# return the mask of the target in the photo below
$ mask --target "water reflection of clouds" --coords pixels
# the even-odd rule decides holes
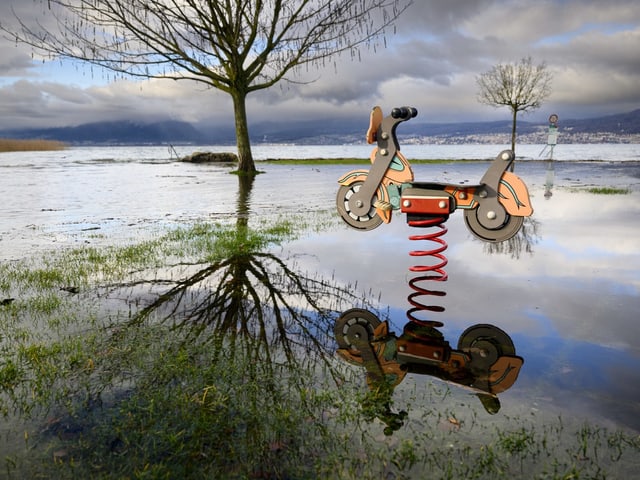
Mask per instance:
[[[513,339],[518,348],[519,353],[525,356],[526,360],[519,379],[518,389],[509,393],[521,397],[524,404],[534,401],[539,406],[569,408],[572,415],[612,419],[619,424],[629,428],[640,429],[638,397],[640,393],[638,378],[639,358],[629,357],[628,353],[612,347],[596,345],[585,341],[566,340],[559,336],[533,337],[522,335],[513,335]]]
[[[453,214],[447,223],[449,231],[446,237],[449,281],[440,287],[448,294],[436,301],[447,309],[442,318],[449,327],[462,328],[470,321],[489,321],[510,331],[538,335],[553,335],[622,348],[637,354],[640,350],[634,343],[640,332],[634,319],[640,309],[640,251],[638,244],[640,205],[638,192],[628,195],[603,195],[559,190],[550,201],[535,202],[535,219],[539,222],[538,235],[532,254],[524,253],[517,258],[507,254],[487,254],[483,243],[471,238],[459,213]],[[407,309],[409,266],[423,261],[408,256],[409,250],[423,247],[408,240],[407,236],[418,232],[405,224],[403,216],[398,216],[390,223],[370,232],[358,232],[345,227],[305,241],[299,248],[316,253],[322,264],[316,268],[329,270],[345,282],[357,282],[360,289],[380,293],[382,302],[396,309]]]
[[[525,358],[521,384],[504,399],[508,405],[511,394],[525,405],[535,401],[539,407],[552,406],[569,409],[573,414],[609,419],[632,428],[640,428],[636,420],[640,361],[639,328],[636,317],[640,307],[640,251],[638,244],[640,205],[638,194],[609,196],[559,191],[550,201],[535,203],[538,235],[531,254],[523,253],[518,257],[506,253],[489,255],[484,244],[470,237],[459,211],[447,221],[448,282],[430,286],[446,292],[445,297],[431,297],[432,303],[446,307],[444,312],[430,314],[430,318],[442,321],[444,334],[453,338],[470,325],[478,323],[494,324],[511,334],[519,354]],[[380,308],[388,308],[392,325],[398,330],[406,322],[407,298],[411,291],[406,281],[414,275],[407,268],[424,260],[409,257],[408,251],[422,246],[406,238],[418,230],[406,226],[403,216],[397,216],[392,223],[370,232],[358,232],[345,227],[301,240],[293,249],[316,253],[313,268],[346,282],[358,282],[358,290],[380,296]]]
[[[442,330],[446,337],[456,338],[465,328],[477,323],[492,323],[512,335],[518,353],[525,358],[521,384],[505,399],[506,404],[538,402],[539,406],[552,404],[557,407],[570,409],[573,414],[614,419],[633,428],[639,428],[631,420],[637,412],[632,399],[637,398],[638,370],[640,363],[640,349],[637,343],[639,329],[635,318],[640,310],[640,296],[615,275],[604,276],[595,271],[593,265],[617,265],[628,277],[636,275],[635,263],[616,250],[615,241],[603,259],[590,260],[590,249],[570,250],[571,242],[563,242],[561,247],[557,238],[543,236],[531,255],[523,254],[518,260],[508,254],[490,255],[484,252],[483,244],[469,237],[460,215],[453,215],[448,222],[448,282],[430,286],[445,291],[445,297],[431,297],[431,303],[445,307],[445,311],[427,316],[445,324]],[[416,231],[404,225],[404,218],[400,218],[371,232],[357,232],[346,227],[302,240],[293,248],[316,253],[309,267],[325,273],[333,273],[338,280],[352,283],[358,281],[357,290],[380,297],[380,308],[387,308],[393,328],[399,330],[406,321],[407,296],[411,291],[406,281],[414,275],[408,271],[408,266],[422,261],[408,256],[409,250],[417,246],[406,237]],[[558,220],[550,220],[543,224],[554,228],[545,231],[561,231],[554,223]],[[520,400],[508,401],[511,394]],[[629,231],[634,228],[630,224],[623,227]],[[568,235],[575,232],[568,227]]]
[[[579,284],[586,278],[597,276],[599,282],[640,286],[640,273],[637,267],[640,263],[640,251],[638,247],[638,237],[640,233],[640,196],[636,193],[629,195],[597,195],[586,193],[559,192],[552,201],[536,203],[535,219],[540,222],[540,239],[534,248],[534,255],[521,257],[515,266],[506,259],[490,259],[494,262],[500,262],[505,269],[497,269],[511,276],[520,274],[545,278],[574,278]],[[468,245],[469,251],[461,255],[477,257],[477,247]]]

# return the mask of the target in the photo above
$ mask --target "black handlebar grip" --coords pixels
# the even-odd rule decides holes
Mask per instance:
[[[417,116],[417,109],[410,107],[397,107],[392,109],[391,114],[392,118],[408,120],[408,119],[413,118]]]

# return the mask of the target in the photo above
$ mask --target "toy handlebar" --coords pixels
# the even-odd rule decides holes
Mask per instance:
[[[392,109],[391,114],[392,118],[397,119],[407,120],[411,118],[415,118],[418,113],[417,109],[413,107],[408,107],[397,107]]]

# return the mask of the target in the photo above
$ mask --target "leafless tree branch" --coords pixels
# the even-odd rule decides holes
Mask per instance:
[[[319,66],[335,55],[377,45],[397,17],[409,7],[413,0],[82,0],[34,0],[46,7],[40,21],[28,24],[21,18],[15,30],[0,23],[0,29],[17,42],[31,46],[35,52],[51,59],[69,59],[96,65],[119,74],[131,77],[185,79],[200,82],[227,93],[233,98],[240,170],[255,172],[249,141],[245,104],[247,94],[270,87],[283,80],[294,80],[297,67],[309,64]]]
[[[535,65],[531,57],[526,57],[515,63],[498,64],[475,79],[478,86],[478,101],[489,106],[498,107],[506,106],[510,108],[513,120],[512,127],[512,143],[511,148],[515,153],[516,124],[518,113],[538,109],[551,93],[552,74],[548,71],[546,63]]]

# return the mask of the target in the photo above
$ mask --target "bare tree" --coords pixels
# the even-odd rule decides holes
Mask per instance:
[[[551,92],[551,86],[552,74],[547,70],[547,66],[544,62],[538,65],[534,65],[531,57],[526,57],[515,63],[498,64],[488,71],[475,78],[479,89],[478,102],[495,107],[507,106],[511,109],[512,115],[511,149],[515,152],[517,113],[539,108]]]
[[[78,60],[129,76],[151,78],[190,79],[225,92],[232,97],[240,172],[254,173],[255,167],[251,150],[245,99],[249,93],[268,88],[283,80],[292,80],[295,69],[308,63],[319,67],[332,56],[345,52],[355,53],[362,46],[372,47],[383,38],[385,31],[410,4],[412,0],[85,0],[33,0],[45,6],[42,22],[31,22],[18,18],[19,27],[13,28],[0,24],[0,29],[8,32],[15,41],[29,45],[38,53],[49,57]]]

